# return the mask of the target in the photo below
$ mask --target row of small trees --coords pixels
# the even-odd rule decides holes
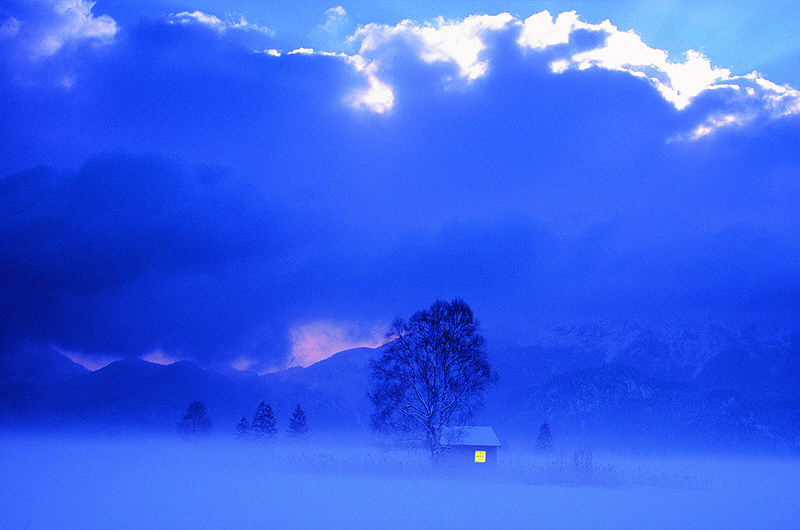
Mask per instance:
[[[265,440],[274,440],[278,433],[277,423],[270,405],[262,401],[258,406],[251,424],[244,415],[236,426],[236,436],[240,438],[253,438]],[[204,401],[192,401],[177,426],[178,431],[183,434],[195,437],[209,433],[212,426]],[[290,419],[288,432],[291,437],[299,439],[305,438],[309,431],[305,413],[298,403]]]
[[[249,422],[246,416],[243,415],[236,427],[235,433],[238,438],[245,439],[274,440],[278,434],[277,422],[272,411],[271,405],[262,401],[258,406],[251,422]],[[302,439],[307,436],[309,429],[307,422],[305,413],[299,403],[290,417],[288,433],[292,438],[298,439]]]

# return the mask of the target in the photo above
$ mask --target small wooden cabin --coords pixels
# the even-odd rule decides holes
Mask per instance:
[[[461,426],[445,428],[442,433],[441,440],[446,449],[444,455],[446,460],[455,464],[497,466],[497,453],[500,443],[491,426]]]

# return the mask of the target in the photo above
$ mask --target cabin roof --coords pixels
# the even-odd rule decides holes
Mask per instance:
[[[456,426],[452,427],[445,427],[442,432],[441,441],[444,445],[459,446],[492,446],[499,447],[500,443],[491,426]]]

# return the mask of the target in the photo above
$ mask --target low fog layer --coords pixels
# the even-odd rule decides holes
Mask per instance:
[[[496,470],[462,473],[433,468],[424,454],[380,451],[355,439],[337,443],[264,444],[219,440],[191,442],[165,438],[114,438],[4,437],[0,442],[0,499],[0,524],[6,528],[283,527],[330,528],[504,528],[527,527],[576,528],[795,528],[800,521],[800,460],[699,455],[632,457],[617,453],[595,452],[588,468],[578,469],[570,454],[538,454],[513,450],[501,451]]]

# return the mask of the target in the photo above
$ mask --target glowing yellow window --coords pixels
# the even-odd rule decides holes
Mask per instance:
[[[486,461],[486,451],[475,451],[475,457],[474,459],[475,463],[485,463]]]

